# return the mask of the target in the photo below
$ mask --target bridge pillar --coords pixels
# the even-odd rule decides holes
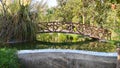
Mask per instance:
[[[117,49],[117,54],[118,52],[117,60],[117,64],[116,68],[120,68],[120,47],[118,48]]]

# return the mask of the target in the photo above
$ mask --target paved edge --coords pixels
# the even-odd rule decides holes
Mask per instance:
[[[54,52],[52,53],[56,52],[55,53],[59,52],[64,53],[75,53],[84,54],[98,56],[111,57],[117,57],[117,53],[115,52],[99,52],[89,51],[81,50],[77,50],[63,49],[37,49],[35,50],[20,50],[16,53],[20,54],[24,54],[35,53],[49,53]]]

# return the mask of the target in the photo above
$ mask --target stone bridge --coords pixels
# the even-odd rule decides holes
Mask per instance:
[[[67,22],[69,23],[65,22],[41,22],[39,23],[38,24],[38,33],[64,33],[77,34],[90,37],[91,38],[97,39],[100,40],[107,40],[111,39],[111,32],[109,30],[102,28],[94,26],[93,26],[86,24],[77,23]]]

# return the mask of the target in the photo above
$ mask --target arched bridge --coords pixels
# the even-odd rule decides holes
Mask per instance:
[[[106,40],[110,39],[111,35],[111,32],[109,30],[102,28],[98,27],[100,28],[86,24],[75,23],[69,22],[70,23],[62,22],[42,22],[38,23],[39,28],[38,26],[39,30],[38,28],[38,33],[65,33],[78,34],[90,37],[91,38],[97,39],[100,40]]]

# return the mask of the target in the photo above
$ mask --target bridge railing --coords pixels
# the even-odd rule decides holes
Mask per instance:
[[[38,28],[39,26],[38,31],[40,33],[48,33],[52,32],[63,33],[67,33],[78,34],[88,36],[92,38],[101,39],[103,40],[108,39],[112,39],[110,38],[111,36],[111,32],[109,30],[102,28],[98,28],[100,27],[93,26],[86,24],[77,23],[67,22],[42,22],[38,23]]]

